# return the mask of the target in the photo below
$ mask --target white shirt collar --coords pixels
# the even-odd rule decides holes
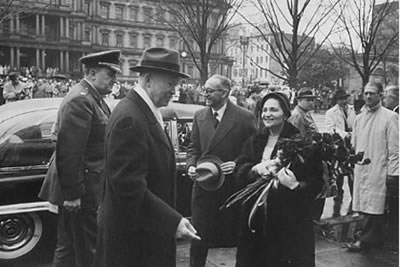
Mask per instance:
[[[216,110],[212,108],[212,113],[213,115],[216,111],[218,114],[217,118],[220,122],[221,121],[227,107],[227,103],[225,103],[217,112]]]
[[[145,102],[153,113],[155,117],[159,123],[162,129],[164,129],[162,117],[162,115],[159,109],[159,108],[156,107],[150,98],[147,92],[138,84],[135,86],[135,90],[138,94]]]

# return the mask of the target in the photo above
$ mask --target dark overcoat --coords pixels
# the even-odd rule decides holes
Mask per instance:
[[[106,169],[104,202],[99,221],[99,233],[95,267],[105,266],[110,267],[114,266],[145,267],[155,266],[166,267],[175,266],[175,258],[176,250],[175,233],[182,216],[174,210],[175,204],[176,185],[175,181],[176,171],[174,151],[169,138],[164,131],[149,107],[135,91],[131,89],[126,97],[119,102],[113,111],[106,129]]]
[[[242,230],[237,253],[237,267],[278,266],[315,267],[313,222],[312,218],[312,204],[316,196],[320,192],[323,182],[321,178],[322,174],[322,163],[316,154],[310,153],[303,163],[293,163],[290,167],[300,184],[298,188],[292,190],[280,184],[276,188],[272,188],[268,196],[266,214],[263,207],[256,214],[253,226],[255,233],[249,230],[247,223],[251,208],[254,204],[255,198],[251,199],[244,207],[242,213]],[[252,182],[253,175],[250,168],[262,160],[263,152],[269,137],[268,131],[264,130],[249,139],[243,147],[243,153],[238,161],[237,176],[241,177],[239,181],[244,181],[249,178],[248,182]],[[300,132],[291,123],[286,122],[279,138],[289,138]],[[276,145],[270,158],[275,158],[277,152]]]
[[[191,166],[195,166],[198,159],[203,155],[213,155],[218,156],[223,162],[234,161],[240,154],[243,143],[256,131],[256,121],[254,116],[251,112],[240,107],[228,101],[226,109],[221,121],[216,129],[214,129],[212,118],[212,111],[210,107],[205,108],[196,112],[194,116],[192,134],[187,156],[187,168]],[[209,247],[225,247],[236,246],[237,242],[238,226],[238,210],[234,209],[226,210],[220,210],[220,208],[227,198],[237,190],[237,182],[232,174],[225,178],[225,181],[221,188],[216,191],[207,191],[203,189],[195,182],[193,186],[192,197],[192,221],[200,237],[207,243]]]
[[[61,104],[58,112],[56,129],[57,135],[57,141],[55,154],[50,162],[49,170],[46,176],[38,197],[61,206],[64,200],[73,200],[81,197],[83,208],[96,209],[99,204],[102,192],[103,184],[104,166],[104,146],[105,130],[108,119],[110,115],[110,110],[100,94],[87,82],[83,79],[75,86],[71,90],[64,98]]]

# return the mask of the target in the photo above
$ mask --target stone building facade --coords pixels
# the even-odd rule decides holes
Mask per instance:
[[[181,52],[182,58],[182,68],[193,77],[189,82],[196,82],[200,76],[191,58],[185,53],[185,45],[177,33],[170,30],[158,16],[163,16],[168,20],[168,14],[159,8],[159,2],[155,0],[117,0],[113,1],[105,0],[14,0],[13,9],[19,11],[10,14],[9,18],[4,20],[0,29],[0,65],[8,65],[13,69],[34,66],[44,71],[48,68],[58,68],[60,73],[68,74],[78,77],[82,75],[81,65],[78,60],[81,56],[94,52],[112,49],[120,49],[122,53],[121,63],[122,69],[121,79],[128,80],[135,79],[136,73],[131,72],[128,67],[137,63],[143,50],[147,48],[157,46],[175,49]],[[221,38],[215,47],[210,63],[210,69],[217,73],[230,76],[232,60],[224,55],[225,47],[225,41]]]

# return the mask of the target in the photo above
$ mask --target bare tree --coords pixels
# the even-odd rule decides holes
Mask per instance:
[[[340,0],[329,1],[293,0],[253,0],[252,3],[262,16],[262,22],[258,23],[242,14],[241,15],[249,24],[255,28],[265,42],[268,44],[269,48],[264,48],[265,53],[267,54],[280,65],[283,71],[279,73],[263,67],[259,66],[260,68],[265,70],[288,83],[291,88],[298,88],[298,74],[325,42],[334,29],[333,26],[328,28],[324,34],[320,29],[330,21],[335,23],[335,19],[332,18],[333,10],[337,7]],[[315,38],[319,33],[322,37],[320,43],[316,44]]]
[[[347,10],[341,14],[338,25],[340,29],[344,31],[346,38],[341,38],[339,47],[332,46],[335,52],[340,58],[351,66],[354,67],[361,77],[363,87],[369,80],[369,78],[373,71],[392,54],[397,52],[398,58],[398,44],[399,38],[398,19],[399,15],[398,10],[398,2],[386,0],[384,3],[378,4],[376,0],[352,0],[342,6]]]
[[[200,82],[204,85],[209,73],[209,64],[213,58],[217,59],[220,56],[216,50],[218,42],[222,42],[228,30],[231,26],[231,22],[243,0],[160,0],[161,8],[169,14],[168,18],[164,16],[163,20],[165,24],[178,34],[184,43],[188,53],[191,57],[196,67],[200,73]]]

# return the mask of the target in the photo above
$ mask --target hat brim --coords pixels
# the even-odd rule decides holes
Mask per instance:
[[[189,78],[191,77],[187,74],[180,72],[175,71],[170,69],[159,67],[141,66],[133,66],[135,67],[130,67],[130,70],[135,72],[152,71],[162,71],[170,73],[175,74],[180,77],[183,78]]]
[[[206,155],[202,157],[197,161],[197,166],[205,162],[211,162],[217,165],[220,171],[220,175],[219,180],[218,178],[216,182],[198,182],[199,186],[205,190],[208,191],[216,191],[221,188],[224,183],[225,179],[225,175],[221,172],[220,166],[223,162],[219,157],[212,155]]]

